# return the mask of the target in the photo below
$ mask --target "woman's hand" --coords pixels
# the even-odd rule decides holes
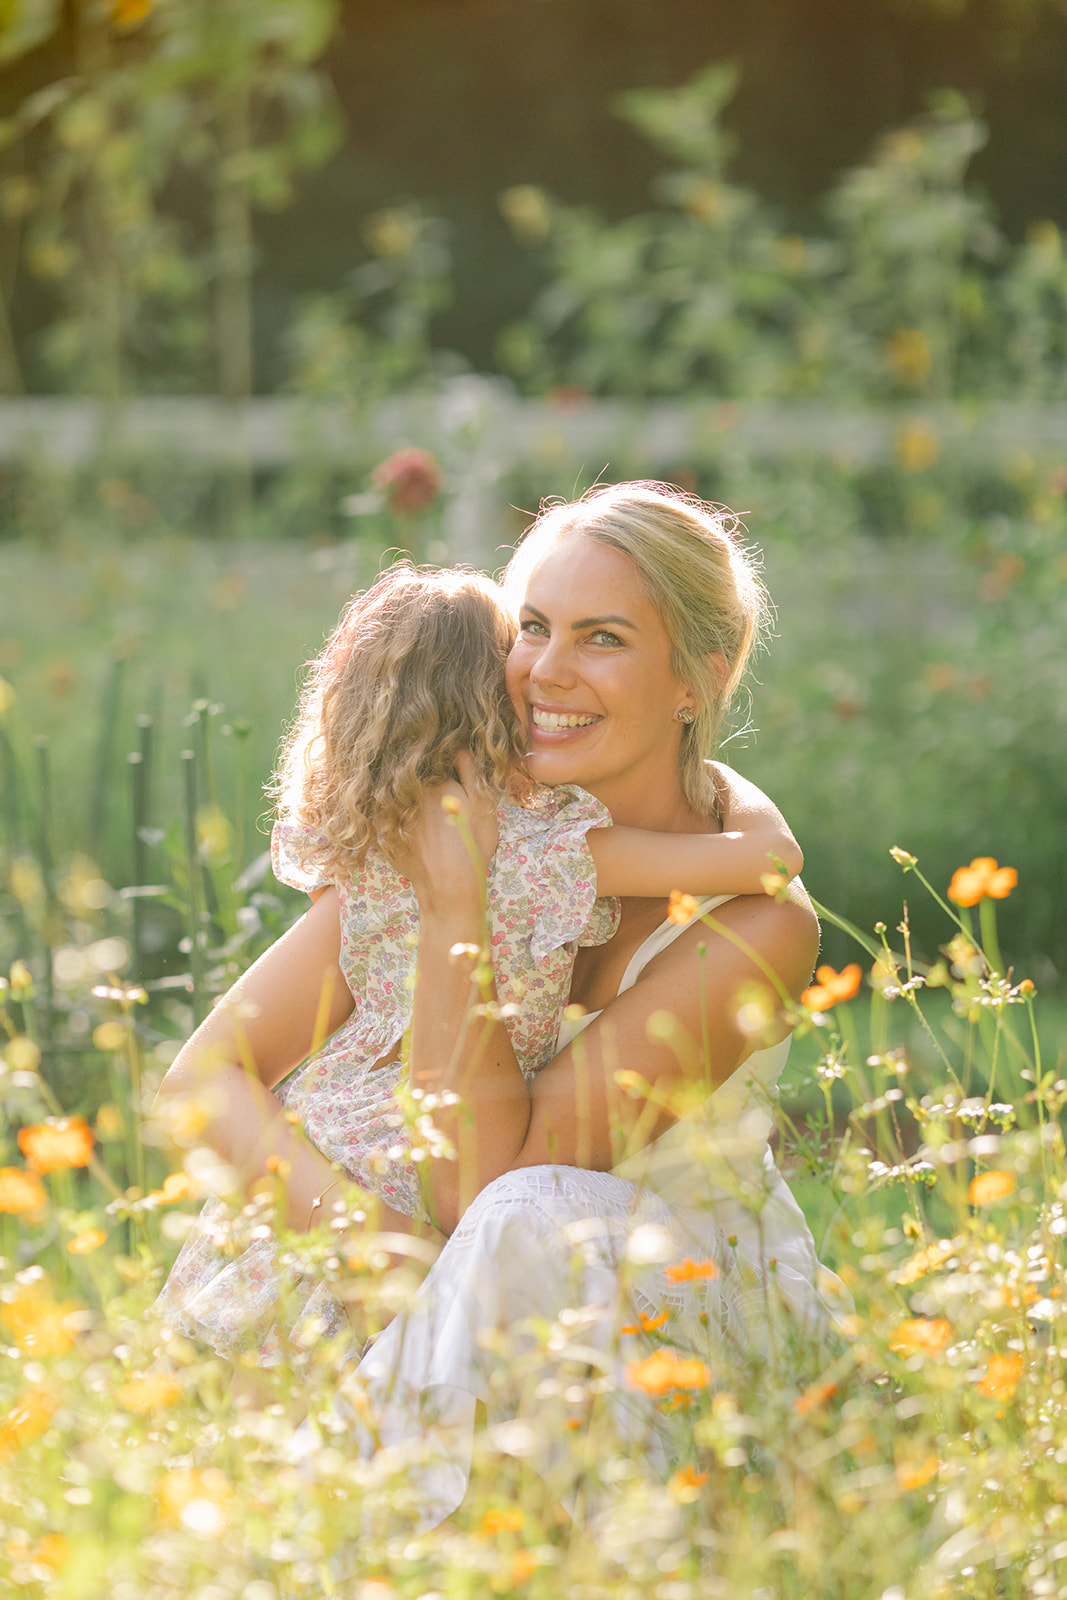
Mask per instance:
[[[411,831],[405,848],[392,854],[393,865],[413,884],[422,914],[468,920],[476,914],[480,922],[483,911],[487,870],[498,843],[497,799],[479,782],[471,756],[463,753],[456,762],[460,781],[425,787],[423,810]]]

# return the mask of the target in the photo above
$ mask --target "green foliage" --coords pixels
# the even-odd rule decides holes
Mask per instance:
[[[46,352],[61,386],[110,398],[146,387],[170,392],[215,385],[230,398],[249,393],[252,381],[251,294],[253,209],[277,210],[289,202],[294,170],[324,160],[337,141],[338,120],[324,79],[313,68],[335,24],[335,0],[193,0],[81,0],[70,11],[74,71],[24,100],[0,131],[9,159],[33,146],[33,173],[13,171],[3,183],[2,204],[24,226],[26,265],[55,295],[61,310],[47,332]],[[167,190],[177,180],[199,186],[205,197],[205,237],[189,239],[168,212]]]
[[[764,202],[729,180],[730,143],[719,122],[737,79],[732,70],[715,65],[678,90],[641,90],[622,97],[619,112],[679,165],[655,186],[661,208],[610,224],[528,188],[504,196],[504,209],[517,235],[542,250],[551,279],[526,321],[505,334],[501,356],[521,380],[535,390],[573,383],[597,393],[636,395],[702,393],[729,399],[796,396],[885,403],[944,399],[987,400],[1017,393],[1048,401],[1063,396],[1067,375],[1058,314],[1067,283],[1057,230],[1044,223],[1023,247],[1009,248],[982,201],[965,186],[969,161],[985,141],[985,131],[956,95],[934,96],[928,117],[881,140],[869,163],[843,176],[827,203],[828,231],[810,238],[784,232]]]

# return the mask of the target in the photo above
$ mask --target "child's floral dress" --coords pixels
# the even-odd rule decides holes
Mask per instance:
[[[405,1070],[399,1060],[384,1061],[410,1024],[419,917],[414,890],[382,856],[371,850],[352,879],[338,884],[341,926],[340,964],[354,1002],[352,1014],[319,1051],[278,1086],[276,1096],[299,1120],[311,1141],[353,1181],[407,1216],[423,1216],[423,1202],[406,1126],[396,1095]],[[489,875],[487,916],[498,998],[523,1075],[530,1079],[552,1058],[569,989],[575,947],[605,943],[618,926],[617,902],[597,899],[595,870],[585,839],[590,828],[610,826],[611,816],[599,802],[579,788],[538,790],[528,807],[505,801],[498,810],[499,840]],[[225,1357],[254,1352],[258,1365],[279,1365],[308,1343],[347,1334],[348,1318],[326,1285],[300,1279],[296,1261],[280,1261],[278,1240],[262,1225],[252,1233],[223,1201],[212,1197],[184,1243],[154,1309],[173,1329],[206,1341]],[[315,867],[313,838],[296,823],[279,822],[272,835],[273,870],[281,881],[308,892],[327,883]]]

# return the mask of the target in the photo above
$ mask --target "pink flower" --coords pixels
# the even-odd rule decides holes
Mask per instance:
[[[372,481],[375,487],[384,493],[392,509],[400,515],[414,515],[427,510],[437,498],[441,484],[441,473],[435,458],[426,451],[417,447],[404,447],[392,454],[374,470]]]

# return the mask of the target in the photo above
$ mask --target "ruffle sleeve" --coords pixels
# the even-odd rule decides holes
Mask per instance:
[[[617,899],[598,900],[595,868],[586,838],[591,829],[611,826],[610,812],[592,796],[579,788],[564,786],[542,791],[531,808],[506,804],[501,808],[499,840],[493,871],[494,934],[504,930],[513,939],[527,937],[533,961],[540,964],[552,952],[575,942],[581,945],[600,945],[612,937],[618,926],[619,910]]]
[[[323,870],[321,862],[325,849],[325,841],[320,834],[293,819],[279,819],[273,826],[271,837],[271,858],[273,874],[279,881],[304,892],[309,893],[329,886],[331,879]]]

